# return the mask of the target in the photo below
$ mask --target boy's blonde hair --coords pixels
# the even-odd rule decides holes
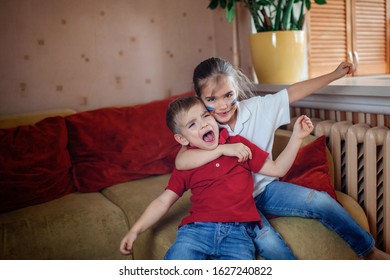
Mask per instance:
[[[170,103],[166,112],[166,123],[168,127],[174,134],[178,134],[181,132],[177,120],[178,115],[183,112],[188,112],[194,105],[199,104],[204,105],[201,99],[195,96],[185,96],[187,97],[182,97],[175,100]]]

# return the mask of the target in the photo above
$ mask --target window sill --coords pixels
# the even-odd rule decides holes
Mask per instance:
[[[344,78],[336,81],[305,98],[292,104],[293,107],[321,109],[370,113],[381,114],[390,114],[390,76],[385,76],[359,77]],[[288,85],[278,84],[257,84],[257,91],[261,94],[275,93],[289,86]]]

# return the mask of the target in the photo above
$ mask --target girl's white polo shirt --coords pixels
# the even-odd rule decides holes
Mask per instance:
[[[237,103],[237,119],[234,131],[227,125],[219,125],[227,129],[230,135],[235,135],[239,134],[252,142],[262,149],[266,151],[270,154],[269,157],[272,157],[272,148],[275,130],[281,126],[290,123],[290,118],[289,101],[287,89],[283,89],[277,93],[264,96],[258,96],[238,102]],[[260,174],[253,174],[255,183],[254,190],[254,196],[256,196],[263,191],[266,185],[277,178],[274,177],[264,176]]]

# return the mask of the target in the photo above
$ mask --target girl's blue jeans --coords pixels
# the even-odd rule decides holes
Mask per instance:
[[[325,192],[321,192],[292,184],[275,180],[268,184],[263,192],[258,195],[255,199],[257,207],[260,213],[263,223],[261,228],[256,228],[255,246],[258,254],[266,259],[297,259],[288,246],[281,237],[272,227],[264,216],[265,215],[290,216],[317,219],[325,226],[339,235],[356,253],[360,257],[366,256],[373,248],[375,242],[372,236],[359,225],[339,203],[332,198]]]
[[[169,249],[164,257],[165,260],[254,260],[256,251],[253,241],[254,236],[253,231],[256,223],[231,223],[197,222],[195,223],[187,224],[179,228],[175,242]]]

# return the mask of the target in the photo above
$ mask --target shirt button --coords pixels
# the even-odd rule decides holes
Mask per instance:
[[[218,167],[221,165],[218,163],[217,162],[215,166]]]

